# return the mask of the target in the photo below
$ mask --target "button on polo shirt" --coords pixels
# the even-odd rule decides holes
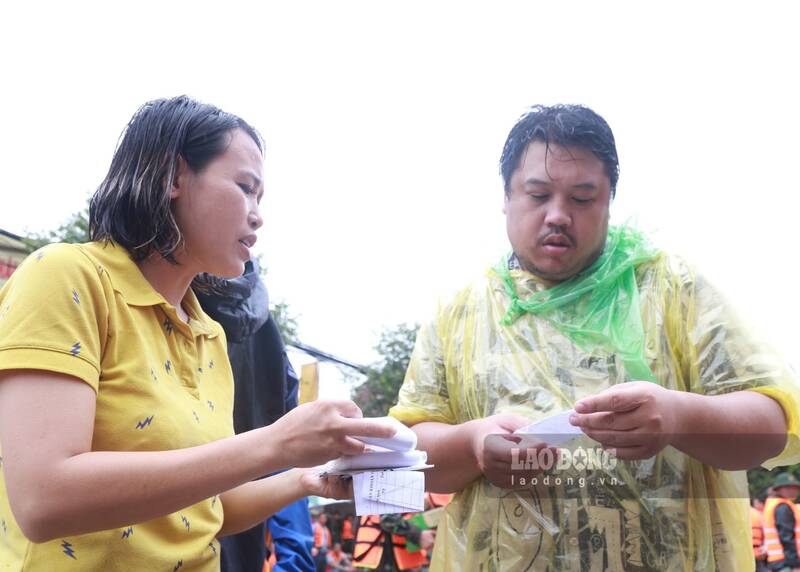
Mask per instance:
[[[232,435],[233,382],[222,328],[204,313],[191,290],[181,303],[189,316],[188,324],[179,319],[177,312],[147,281],[124,248],[112,243],[58,244],[47,246],[28,257],[0,291],[0,369],[36,369],[68,374],[93,387],[97,398],[92,451],[154,451],[192,447]],[[223,522],[222,504],[216,496],[164,517],[108,531],[62,538],[39,544],[31,543],[22,535],[10,510],[4,480],[0,473],[0,562],[14,570],[37,571],[66,570],[219,570],[217,534]]]

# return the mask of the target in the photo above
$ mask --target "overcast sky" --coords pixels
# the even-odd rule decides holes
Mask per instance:
[[[121,130],[139,105],[152,98],[187,93],[245,117],[266,139],[264,223],[256,250],[264,254],[271,297],[288,302],[299,319],[302,340],[357,363],[374,361],[373,346],[384,326],[427,319],[438,295],[458,287],[490,265],[507,249],[497,164],[505,136],[517,117],[532,103],[585,103],[605,117],[615,132],[622,168],[613,217],[618,222],[632,217],[666,249],[685,255],[728,294],[734,305],[790,359],[800,363],[798,245],[800,121],[798,9],[785,2],[662,2],[660,10],[645,2],[342,2],[226,3],[181,2],[17,3],[0,11],[0,108],[3,120],[0,142],[0,228],[16,233],[53,229],[80,208],[104,175]]]

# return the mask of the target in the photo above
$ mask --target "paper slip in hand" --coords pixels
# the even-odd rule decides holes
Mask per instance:
[[[566,444],[583,434],[581,428],[574,426],[569,423],[569,418],[574,412],[574,410],[569,410],[551,416],[532,424],[519,429],[513,433],[518,434],[531,435],[542,439],[546,445],[556,447]]]
[[[396,513],[419,512],[424,510],[424,473],[417,471],[399,471],[372,471],[360,473],[353,476],[353,487],[356,512],[356,516]]]
[[[411,451],[415,449],[417,444],[417,436],[412,430],[396,419],[391,417],[368,419],[386,425],[390,426],[396,429],[396,434],[390,438],[382,438],[358,436],[353,437],[365,443],[385,448],[394,451]]]

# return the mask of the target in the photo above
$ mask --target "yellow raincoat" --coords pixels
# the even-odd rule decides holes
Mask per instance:
[[[586,486],[538,486],[515,491],[500,489],[481,477],[456,495],[439,526],[431,570],[540,571],[729,571],[752,570],[746,472],[717,471],[668,446],[652,460],[619,463],[617,472],[627,477],[622,485],[601,484],[596,478]],[[500,325],[511,303],[504,281],[492,270],[441,306],[433,322],[421,328],[397,405],[389,413],[409,425],[425,421],[458,424],[500,413],[516,413],[537,420],[571,408],[577,400],[633,378],[617,352],[578,345],[547,320],[525,312],[509,325]],[[766,467],[800,462],[798,430],[799,386],[780,358],[761,347],[748,330],[739,325],[714,289],[679,259],[661,254],[635,266],[641,315],[644,360],[658,384],[670,389],[712,395],[742,390],[754,390],[775,398],[784,408],[790,434],[786,449]],[[508,272],[521,299],[543,290],[542,284],[531,274],[516,268]]]

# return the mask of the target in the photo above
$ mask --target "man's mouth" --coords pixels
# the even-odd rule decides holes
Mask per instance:
[[[552,234],[547,236],[540,242],[543,252],[549,255],[559,257],[569,251],[573,244],[568,236],[561,234]]]
[[[572,246],[572,242],[569,238],[564,235],[550,235],[545,238],[542,242],[542,246],[549,246],[567,248]]]

